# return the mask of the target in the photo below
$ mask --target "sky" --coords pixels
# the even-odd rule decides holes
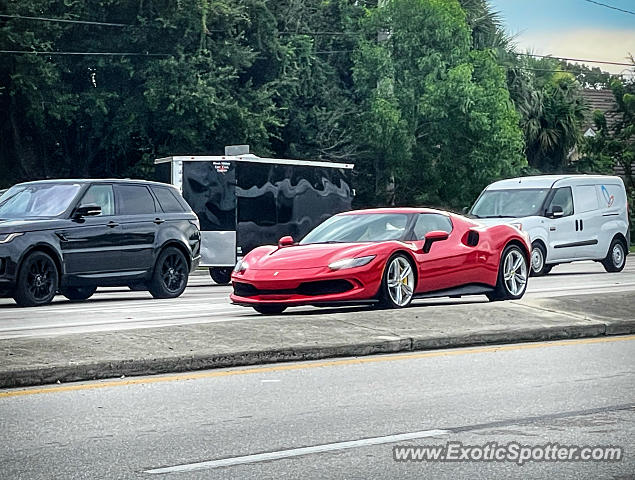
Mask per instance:
[[[635,55],[635,15],[615,10],[583,0],[488,0],[494,9],[499,11],[509,33],[516,36],[515,41],[520,51],[530,50],[536,54],[627,63],[629,54]],[[635,12],[635,0],[596,0],[600,3]],[[623,66],[586,64],[590,66],[597,66],[612,73],[628,73],[628,67]]]

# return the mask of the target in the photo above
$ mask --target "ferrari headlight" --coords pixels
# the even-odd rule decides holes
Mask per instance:
[[[522,223],[516,222],[515,223],[511,223],[511,225],[517,228],[517,229],[522,231]]]
[[[23,235],[23,233],[10,233],[8,234],[0,234],[0,244],[5,244],[10,242],[15,238],[19,236]]]
[[[366,265],[374,259],[376,255],[371,255],[369,256],[360,257],[352,258],[348,258],[336,261],[328,265],[331,270],[338,270],[351,268],[358,267]]]
[[[249,267],[248,263],[243,260],[244,259],[239,259],[235,267],[234,268],[234,272],[243,272]]]

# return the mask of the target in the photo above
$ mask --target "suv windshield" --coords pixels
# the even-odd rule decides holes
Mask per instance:
[[[80,184],[32,184],[30,185],[16,185],[3,194],[0,198],[0,219],[14,219],[48,217],[54,217],[64,213],[76,196],[80,189]]]
[[[300,244],[339,242],[374,242],[400,239],[404,236],[408,218],[407,214],[347,214],[345,215],[331,217],[306,235]]]
[[[472,208],[470,214],[478,218],[505,218],[503,217],[517,218],[531,216],[541,214],[540,210],[550,189],[547,188],[543,189],[520,189],[488,190],[483,193]]]

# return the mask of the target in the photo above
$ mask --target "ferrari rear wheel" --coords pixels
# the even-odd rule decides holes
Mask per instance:
[[[413,297],[415,284],[415,277],[412,264],[408,258],[402,254],[397,254],[390,258],[385,268],[380,291],[380,306],[384,308],[400,308],[408,306],[411,302]]]
[[[488,298],[492,301],[514,299],[519,299],[524,295],[527,285],[529,270],[526,257],[523,251],[517,245],[508,245],[504,250],[500,261],[497,285],[494,291],[487,294]]]
[[[281,314],[285,309],[286,311],[286,306],[273,304],[268,305],[261,305],[253,306],[254,310],[262,314],[268,315],[272,315]]]

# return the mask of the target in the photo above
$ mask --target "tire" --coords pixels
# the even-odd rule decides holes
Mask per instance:
[[[254,310],[259,313],[267,315],[273,315],[280,314],[285,311],[287,307],[283,305],[270,304],[268,305],[263,305],[253,306]]]
[[[414,269],[411,261],[403,254],[395,254],[388,260],[384,269],[379,295],[379,304],[380,308],[403,308],[408,306],[413,299],[415,287],[415,280]]]
[[[188,264],[184,255],[178,248],[172,247],[167,247],[162,251],[157,260],[148,290],[154,298],[175,298],[180,296],[184,291],[187,285],[189,272]]]
[[[209,268],[209,272],[212,279],[216,284],[222,285],[226,285],[230,283],[231,279],[231,274],[233,269],[229,267],[212,267],[214,268]]]
[[[601,262],[607,272],[618,272],[622,271],[626,263],[626,255],[627,249],[623,241],[616,237],[611,243],[606,257]]]
[[[517,245],[508,245],[503,252],[499,266],[497,283],[494,291],[486,294],[490,301],[511,300],[516,300],[522,298],[527,288],[528,272],[527,260],[524,252]]]
[[[86,300],[92,296],[96,292],[97,288],[95,285],[91,287],[65,287],[60,289],[60,293],[70,301],[81,301]]]
[[[537,243],[532,244],[531,261],[531,267],[530,276],[542,276],[548,274],[552,267],[545,263],[546,257],[546,252],[545,248],[542,244],[535,242]]]
[[[18,278],[14,295],[14,299],[19,306],[24,307],[42,306],[51,303],[58,289],[59,279],[58,269],[53,259],[47,254],[43,252],[34,252],[26,257],[19,268],[18,274]]]

